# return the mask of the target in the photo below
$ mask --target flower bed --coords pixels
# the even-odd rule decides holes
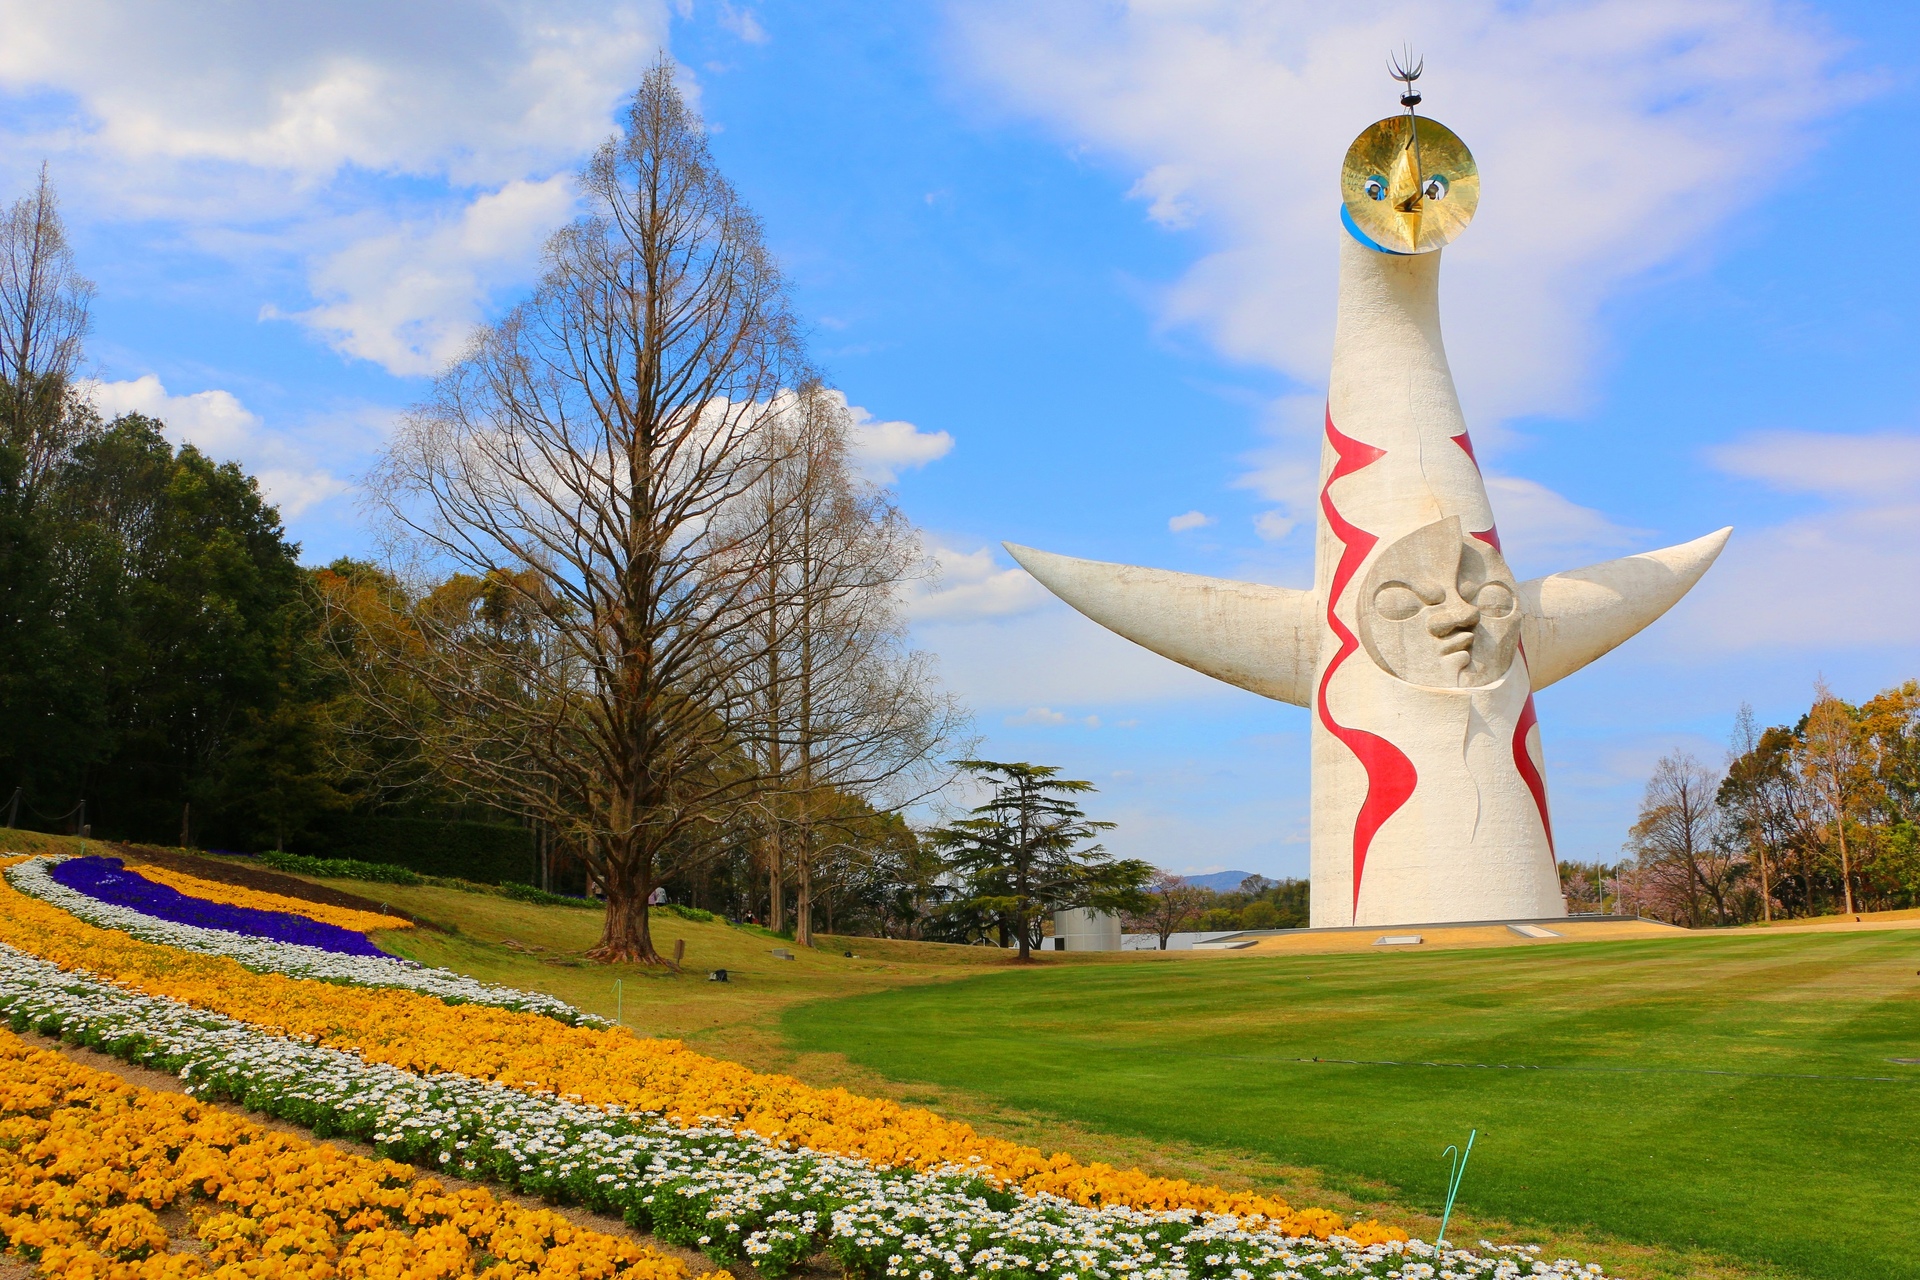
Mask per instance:
[[[0,1010],[15,1026],[59,1034],[180,1075],[199,1096],[229,1097],[327,1133],[344,1133],[374,1142],[381,1152],[471,1175],[490,1175],[530,1193],[619,1213],[675,1242],[701,1247],[718,1262],[745,1258],[773,1278],[822,1246],[853,1280],[1044,1280],[1056,1276],[1087,1280],[1281,1280],[1335,1276],[1517,1276],[1536,1267],[1528,1250],[1449,1251],[1441,1258],[1425,1244],[1387,1240],[1379,1230],[1317,1240],[1338,1219],[1317,1210],[1277,1224],[1194,1212],[1077,1206],[1055,1197],[998,1193],[972,1171],[886,1169],[711,1126],[693,1127],[452,1075],[418,1076],[340,1052],[279,1037],[167,1000],[137,995],[0,946]],[[1545,1273],[1599,1277],[1599,1270],[1558,1262]]]
[[[94,856],[69,858],[53,863],[49,875],[58,884],[96,900],[138,912],[153,919],[304,946],[343,955],[390,959],[361,933],[303,915],[190,896],[176,888],[125,869],[120,859]]]
[[[486,1005],[529,1012],[563,1022],[604,1025],[604,1020],[581,1013],[555,997],[487,984],[450,971],[425,967],[396,958],[344,955],[312,947],[156,919],[134,909],[105,902],[62,885],[50,874],[55,862],[33,857],[6,868],[6,902],[37,922],[42,941],[15,942],[76,967],[90,967],[90,958],[144,956],[133,964],[145,973],[204,973],[216,983],[243,982],[246,973],[316,979],[322,982],[416,991],[440,1001]],[[182,963],[181,951],[233,961],[232,965],[198,969]],[[117,936],[156,945],[154,955],[115,945],[107,940]],[[0,927],[0,940],[16,941],[13,920]]]
[[[413,922],[404,917],[330,905],[205,879],[159,866],[142,863],[137,874],[150,881],[168,886],[190,897],[227,905],[298,915],[362,934],[376,930],[413,928]]]
[[[685,1264],[630,1240],[576,1227],[552,1211],[519,1208],[475,1187],[454,1192],[396,1162],[368,1159],[280,1133],[183,1097],[139,1089],[0,1031],[0,1237],[49,1275],[184,1280],[203,1275],[300,1275],[432,1280],[456,1277],[626,1277],[632,1280],[687,1280]],[[185,1225],[196,1244],[172,1250]],[[170,1233],[160,1215],[185,1217]]]
[[[205,1050],[204,1081],[262,1106],[284,1098],[288,1117],[394,1143],[430,1141],[440,1146],[390,1148],[466,1171],[488,1171],[529,1190],[618,1207],[664,1232],[700,1228],[690,1241],[713,1250],[766,1248],[766,1266],[829,1227],[847,1266],[898,1280],[944,1280],[966,1274],[956,1232],[979,1226],[982,1212],[1041,1213],[1043,1226],[1018,1216],[993,1229],[1048,1232],[1088,1220],[1044,1215],[1094,1213],[1093,1234],[1143,1235],[1172,1219],[1197,1243],[1217,1239],[1222,1280],[1247,1280],[1246,1260],[1297,1261],[1319,1246],[1285,1242],[1286,1232],[1324,1236],[1341,1230],[1339,1217],[1320,1209],[1296,1213],[1278,1199],[1075,1162],[981,1135],[926,1111],[803,1084],[693,1054],[676,1042],[641,1040],[622,1029],[598,1031],[478,1006],[453,1007],[397,989],[357,989],[248,973],[226,959],[187,955],[93,927],[0,885],[0,941],[162,998],[114,1028],[96,1021],[109,1002],[144,998],[42,967],[30,993],[49,1021],[122,1052],[169,1028],[155,1043],[171,1054],[185,1026],[230,1025],[185,1007],[216,1011],[291,1039],[272,1039],[271,1063],[240,1070],[245,1056],[232,1040]],[[594,1200],[632,1189],[631,1164],[596,1163],[601,1150],[686,1154],[690,1179],[668,1204],[694,1218],[662,1218],[647,1204]],[[878,1190],[835,1207],[809,1196],[837,1168],[843,1189],[880,1176]],[[1254,1231],[1194,1221],[1208,1212],[1286,1224],[1282,1231]],[[1032,1261],[1031,1280],[1074,1270],[1049,1253]],[[342,1064],[351,1084],[323,1098],[330,1063]],[[1400,1263],[1406,1278],[1428,1273],[1416,1243]],[[1515,1274],[1512,1255],[1461,1274]],[[1365,1225],[1348,1233],[1386,1248],[1389,1232]],[[1162,1260],[1139,1268],[1176,1280],[1187,1273]],[[941,1182],[942,1170],[966,1170],[959,1188]],[[669,1126],[632,1118],[649,1112],[669,1118]],[[635,1137],[673,1146],[620,1147]],[[942,1263],[921,1266],[937,1242]],[[703,1181],[709,1171],[725,1176],[717,1189]],[[977,1274],[998,1274],[992,1254]],[[1172,1247],[1164,1231],[1151,1248]]]
[[[256,974],[212,956],[190,958],[165,945],[171,924],[132,937],[85,923],[96,903],[76,895],[75,918],[51,904],[71,905],[46,890],[37,859],[7,870],[6,881],[49,898],[43,903],[9,890],[0,891],[0,940],[57,963],[315,1043],[349,1049],[363,1058],[413,1071],[448,1071],[635,1111],[720,1119],[728,1126],[824,1151],[860,1156],[882,1165],[925,1169],[948,1165],[976,1168],[994,1183],[1080,1202],[1287,1218],[1293,1209],[1279,1198],[1091,1164],[983,1135],[931,1112],[767,1074],[691,1052],[677,1041],[640,1039],[624,1029],[593,1029],[471,1005],[454,1006],[390,987],[368,988],[291,981],[275,973]]]

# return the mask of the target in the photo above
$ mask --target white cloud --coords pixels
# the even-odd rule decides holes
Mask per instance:
[[[81,121],[72,141],[77,150],[125,162],[218,163],[278,171],[303,182],[327,179],[347,168],[447,178],[460,185],[498,186],[535,170],[565,165],[604,136],[609,111],[665,41],[667,17],[663,4],[562,0],[529,6],[508,0],[419,0],[400,6],[364,0],[294,6],[208,6],[184,0],[65,0],[59,4],[7,0],[0,4],[0,86],[17,93],[51,91],[73,99]]]
[[[1128,192],[1128,198],[1148,200],[1147,217],[1167,229],[1183,229],[1192,225],[1198,218],[1198,209],[1184,197],[1189,181],[1186,170],[1177,165],[1158,165],[1144,173]]]
[[[726,0],[720,0],[718,15],[721,25],[745,43],[764,46],[771,38],[756,15],[751,10],[733,5]]]
[[[1190,511],[1171,517],[1168,521],[1168,530],[1176,534],[1210,526],[1216,523],[1214,518],[1197,510]]]
[[[879,421],[865,408],[848,405],[850,446],[855,459],[869,477],[879,483],[891,483],[901,471],[920,468],[946,456],[955,444],[951,434],[943,430],[926,432],[905,421]],[[830,393],[846,403],[838,391]]]
[[[545,240],[574,210],[571,179],[558,175],[543,181],[516,181],[470,202],[456,217],[403,226],[358,240],[315,266],[310,279],[321,304],[295,316],[345,354],[376,362],[395,375],[433,374],[463,350],[494,288],[529,275]]]
[[[1710,652],[1777,648],[1822,651],[1880,645],[1912,646],[1920,623],[1920,479],[1920,433],[1852,434],[1768,431],[1711,451],[1710,457],[1727,473],[1756,480],[1782,493],[1813,493],[1829,500],[1825,508],[1771,526],[1737,529],[1721,559],[1692,594],[1680,642]]]
[[[1104,629],[1060,603],[1047,598],[1015,615],[915,618],[916,643],[940,655],[943,682],[974,707],[988,714],[1018,714],[1035,707],[1088,706],[1112,715],[1143,702],[1185,701],[1190,703],[1237,699],[1260,701],[1257,695],[1243,692],[1167,660]]]
[[[260,419],[227,390],[212,390],[184,395],[169,395],[157,375],[147,374],[136,379],[114,382],[94,382],[87,387],[91,400],[104,417],[111,418],[135,412],[163,421],[176,443],[189,443],[218,460],[227,458],[255,438],[261,426]]]
[[[1409,40],[1426,58],[1426,107],[1470,142],[1486,182],[1477,222],[1448,252],[1447,337],[1474,422],[1576,407],[1597,349],[1597,310],[1629,281],[1685,252],[1788,176],[1815,123],[1863,90],[1834,78],[1838,41],[1806,14],[1765,0],[1594,0],[1578,2],[1362,0],[1335,6],[1299,0],[1201,0],[1175,5],[1033,4],[975,0],[955,20],[975,71],[1005,98],[1055,125],[1074,145],[1106,149],[1140,174],[1134,190],[1157,223],[1198,227],[1213,247],[1162,299],[1164,320],[1204,328],[1227,354],[1277,367],[1310,386],[1322,386],[1331,343],[1338,202],[1334,180],[1344,149],[1363,126],[1395,109],[1382,55]]]
[[[89,383],[86,387],[96,408],[107,418],[135,412],[162,421],[167,437],[177,445],[189,443],[218,462],[237,460],[258,480],[261,490],[285,518],[292,518],[324,500],[348,492],[351,486],[315,464],[298,445],[265,430],[260,418],[227,390],[211,390],[181,395],[169,394],[157,376],[149,374],[131,380]]]
[[[1489,472],[1483,478],[1508,560],[1522,576],[1537,576],[1577,567],[1627,551],[1648,536],[1642,531],[1620,526],[1598,511],[1581,505],[1532,480]]]
[[[1254,524],[1256,534],[1264,541],[1275,542],[1284,540],[1297,525],[1297,520],[1280,510],[1270,510],[1261,513],[1255,517]]]
[[[1815,494],[1842,499],[1896,499],[1920,491],[1920,434],[1890,432],[1856,435],[1810,432],[1772,431],[1757,433],[1740,441],[1708,450],[1709,459],[1728,474],[1759,480],[1782,492]]]
[[[1233,483],[1236,488],[1251,490],[1264,500],[1277,505],[1255,517],[1255,531],[1264,542],[1282,542],[1297,526],[1311,526],[1315,518],[1325,397],[1320,395],[1297,394],[1278,397],[1267,405],[1261,431],[1272,440],[1244,456],[1248,469]]]
[[[1003,724],[1010,727],[1047,727],[1062,726],[1070,723],[1096,729],[1100,727],[1102,722],[1099,715],[1073,717],[1044,706],[1034,706],[1021,713],[1004,717]]]
[[[615,111],[665,45],[670,14],[662,0],[559,0],[535,6],[515,0],[417,0],[398,6],[362,0],[291,6],[68,0],[60,4],[0,0],[0,91],[29,104],[0,137],[0,179],[17,190],[47,156],[76,225],[107,223],[127,257],[195,251],[235,264],[267,291],[263,315],[296,314],[342,352],[404,375],[430,372],[458,349],[497,289],[529,280],[540,243],[572,210],[567,174],[612,130]]]
[[[908,615],[916,622],[955,621],[1007,618],[1030,612],[1052,600],[1050,593],[1020,567],[1002,567],[991,547],[966,552],[936,541],[929,547],[939,572],[933,582],[918,584],[907,602]]]

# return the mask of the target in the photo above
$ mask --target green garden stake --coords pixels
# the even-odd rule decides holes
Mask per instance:
[[[623,999],[622,980],[617,978],[615,982],[616,996],[616,1024],[623,1025]]]
[[[1460,1183],[1477,1134],[1476,1129],[1470,1131],[1469,1139],[1464,1153],[1456,1145],[1449,1145],[1442,1154],[1452,1156],[1449,1185],[1442,1223],[1435,1243],[1436,1251],[1444,1246],[1447,1226]]]

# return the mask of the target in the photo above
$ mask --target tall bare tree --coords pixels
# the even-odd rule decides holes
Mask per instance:
[[[1844,912],[1854,913],[1854,868],[1848,830],[1872,804],[1876,791],[1872,754],[1858,711],[1835,696],[1824,680],[1816,681],[1816,697],[1802,731],[1801,768],[1816,801],[1822,831],[1836,851],[1841,873]]]
[[[24,464],[23,484],[30,492],[96,419],[81,401],[73,382],[89,323],[94,286],[77,271],[46,164],[42,165],[34,192],[16,201],[0,219],[0,426],[6,442],[19,450]]]
[[[1638,819],[1629,832],[1627,849],[1637,857],[1646,894],[1671,914],[1683,916],[1689,926],[1704,923],[1709,913],[1717,924],[1731,921],[1731,894],[1743,860],[1725,839],[1716,795],[1721,778],[1690,754],[1680,750],[1661,758],[1648,782]]]
[[[756,578],[761,651],[746,673],[755,715],[752,747],[767,784],[762,804],[772,926],[782,928],[785,873],[794,874],[796,942],[810,946],[813,927],[815,854],[856,836],[846,823],[864,823],[862,807],[843,803],[848,796],[879,809],[897,808],[943,783],[933,764],[965,721],[957,704],[940,690],[927,656],[907,648],[900,602],[903,587],[928,571],[916,534],[882,489],[860,479],[849,457],[847,404],[837,392],[816,388],[793,396],[779,424],[779,455],[745,505],[741,546],[760,555]]]
[[[714,166],[703,132],[664,59],[650,70],[613,136],[580,175],[588,213],[548,242],[541,281],[530,299],[483,332],[397,434],[371,481],[403,556],[483,580],[503,592],[515,626],[482,625],[469,608],[449,618],[415,608],[402,626],[361,631],[433,701],[439,726],[433,749],[448,774],[546,823],[585,859],[609,904],[595,958],[661,963],[650,936],[646,899],[666,877],[700,863],[731,830],[725,816],[756,784],[736,736],[756,652],[754,576],[765,531],[737,516],[780,455],[782,393],[812,384],[782,283],[753,216]]]

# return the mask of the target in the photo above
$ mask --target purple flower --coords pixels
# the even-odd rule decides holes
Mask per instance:
[[[161,920],[319,948],[341,954],[389,958],[359,933],[299,915],[230,905],[190,896],[125,869],[119,858],[93,857],[67,859],[52,866],[52,878],[69,889]]]

